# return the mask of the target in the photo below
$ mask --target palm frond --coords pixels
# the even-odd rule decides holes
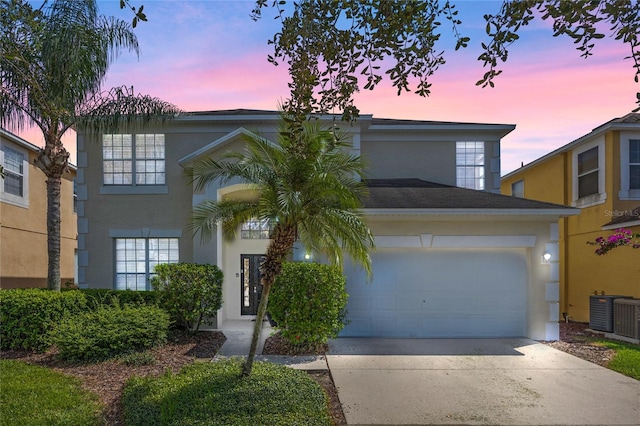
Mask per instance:
[[[143,129],[148,126],[160,124],[177,116],[184,113],[181,109],[170,103],[148,95],[135,94],[133,87],[123,87],[111,88],[108,92],[98,94],[84,104],[80,105],[76,114],[75,125],[84,128],[87,132],[97,134],[116,131],[121,126],[130,129]]]
[[[317,123],[304,123],[292,130],[285,121],[280,128],[278,140],[274,143],[260,136],[248,137],[246,149],[241,152],[228,153],[220,159],[207,158],[196,161],[189,170],[197,189],[202,190],[208,183],[217,182],[222,185],[238,180],[251,185],[256,193],[257,201],[248,206],[239,201],[207,201],[194,209],[196,227],[204,237],[210,237],[216,223],[222,224],[226,239],[232,237],[241,223],[252,218],[270,219],[289,229],[294,229],[305,246],[315,251],[326,253],[332,262],[342,264],[345,254],[362,265],[370,274],[371,264],[368,252],[374,245],[373,236],[360,212],[362,196],[366,189],[361,179],[363,175],[363,165],[360,157],[349,151],[350,146],[333,130],[322,129]]]
[[[243,223],[251,218],[260,216],[257,202],[252,202],[224,199],[220,201],[210,200],[204,201],[194,208],[192,216],[187,228],[195,234],[200,233],[201,241],[205,242],[211,239],[219,225],[223,232],[223,236],[228,240],[234,239],[236,235],[238,227]]]

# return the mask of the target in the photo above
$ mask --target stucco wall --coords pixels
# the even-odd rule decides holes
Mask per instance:
[[[640,200],[620,200],[618,196],[621,178],[620,151],[621,131],[608,131],[603,134],[585,138],[584,142],[544,160],[537,164],[511,174],[502,181],[501,187],[503,194],[510,194],[512,183],[524,178],[525,198],[570,205],[573,200],[573,158],[576,152],[583,152],[585,144],[593,144],[601,141],[605,150],[600,150],[600,155],[604,155],[604,190],[606,197],[600,203],[583,207],[579,215],[573,216],[560,220],[560,269],[561,311],[572,321],[589,322],[589,296],[595,293],[616,294],[640,297],[640,263],[637,252],[628,247],[617,249],[603,257],[595,255],[595,247],[587,244],[600,236],[607,236],[611,231],[603,230],[603,226],[615,217],[640,205]],[[622,133],[627,138],[640,138],[640,132],[627,131]],[[639,226],[629,228],[635,232],[640,232]]]
[[[28,208],[3,202],[0,203],[0,288],[46,287],[48,258],[47,251],[47,208],[46,177],[42,171],[32,164],[36,153],[29,150],[28,167]],[[63,176],[61,188],[61,251],[60,268],[62,285],[68,281],[74,282],[75,266],[74,254],[76,247],[77,225],[76,215],[73,211],[73,180],[76,171],[72,170]],[[10,144],[8,140],[3,139],[3,143]]]

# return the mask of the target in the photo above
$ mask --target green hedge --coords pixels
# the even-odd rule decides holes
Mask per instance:
[[[213,318],[222,305],[222,293],[223,273],[217,266],[208,264],[178,263],[174,264],[157,264],[154,270],[156,274],[151,281],[153,288],[163,294],[163,305],[171,315],[178,325],[188,330],[197,331],[202,323],[209,323],[208,318]]]
[[[299,346],[312,347],[326,343],[328,339],[336,337],[345,325],[346,307],[348,296],[345,288],[346,280],[340,267],[313,263],[284,263],[281,275],[277,277],[270,294],[268,309],[284,336],[291,344]]]
[[[51,291],[46,289],[11,289],[9,290],[0,290],[0,348],[5,349],[21,349],[39,351],[46,351],[52,344],[51,334],[63,318],[83,312],[87,312],[103,306],[162,306],[164,293],[155,291],[143,291],[139,292],[130,290],[120,291],[108,289],[65,289],[60,292]]]
[[[38,351],[46,351],[51,345],[51,333],[63,319],[87,310],[87,303],[85,295],[78,291],[55,292],[44,289],[13,289],[0,291],[0,346],[4,349],[22,349]]]
[[[144,305],[154,305],[161,306],[163,301],[163,296],[162,292],[152,291],[114,290],[110,289],[82,289],[73,291],[80,291],[86,296],[89,307],[107,306],[120,305],[118,306],[131,305],[141,306]]]
[[[60,351],[60,358],[74,362],[98,361],[124,354],[154,347],[166,342],[169,325],[169,315],[161,308],[154,306],[142,306],[106,307],[102,306],[94,311],[82,313],[65,319],[58,326],[54,334],[54,340]]]

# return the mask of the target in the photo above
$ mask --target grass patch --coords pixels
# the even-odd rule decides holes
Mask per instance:
[[[0,425],[23,425],[27,426],[44,425],[84,426],[101,424],[100,407],[95,396],[81,389],[79,380],[46,368],[27,364],[23,362],[14,360],[0,360]]]
[[[598,339],[593,342],[595,344],[614,350],[616,353],[612,360],[607,365],[608,368],[635,379],[640,380],[640,346],[629,343],[604,339]]]
[[[251,377],[246,378],[240,377],[241,361],[231,359],[212,363],[200,363],[187,366],[177,375],[168,373],[158,378],[145,378],[135,377],[129,380],[125,386],[123,397],[125,423],[130,426],[155,425],[178,426],[195,425],[267,425],[271,426],[308,425],[331,425],[327,410],[327,398],[319,384],[304,372],[278,365],[260,362],[255,363]]]

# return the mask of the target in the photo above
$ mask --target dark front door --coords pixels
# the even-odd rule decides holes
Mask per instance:
[[[260,273],[259,268],[260,264],[264,258],[264,255],[255,255],[241,254],[241,266],[242,270],[241,277],[241,315],[256,315],[262,290],[262,286],[260,282]]]

